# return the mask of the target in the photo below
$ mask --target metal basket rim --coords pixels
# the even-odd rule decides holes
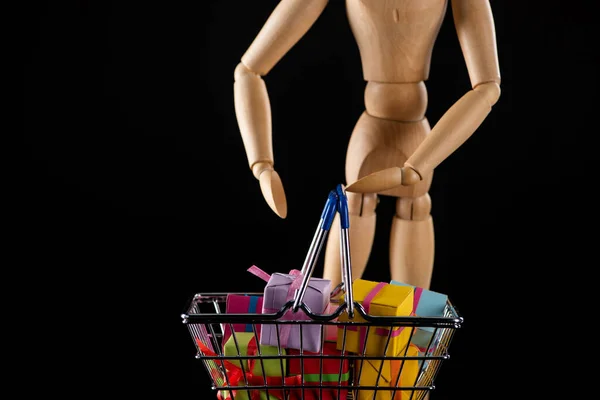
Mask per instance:
[[[220,297],[224,301],[228,294],[263,296],[261,292],[208,292],[206,293],[197,293],[190,298],[181,316],[183,324],[196,323],[246,323],[251,322],[256,323],[319,324],[325,323],[343,326],[348,325],[362,326],[375,324],[379,326],[404,326],[452,328],[460,328],[464,320],[449,298],[446,305],[453,316],[445,317],[399,316],[376,316],[366,313],[360,303],[354,302],[355,309],[365,321],[334,321],[346,310],[346,304],[342,301],[333,314],[314,314],[306,304],[302,303],[300,309],[311,320],[291,320],[279,321],[292,306],[294,301],[289,301],[276,313],[245,313],[241,314],[235,313],[195,313],[191,311],[196,303],[205,298],[213,302]]]

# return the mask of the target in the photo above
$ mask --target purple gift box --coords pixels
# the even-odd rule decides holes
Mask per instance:
[[[263,297],[259,296],[239,294],[228,294],[226,300],[226,313],[243,314],[249,313],[252,314],[259,314],[262,312],[263,302]],[[236,323],[232,324],[226,323],[224,326],[224,331],[222,343],[225,344],[231,335],[231,328],[236,332],[254,332],[252,323],[245,324],[243,323]],[[256,324],[256,333],[260,336],[260,325]]]
[[[260,344],[278,346],[277,327],[279,327],[279,343],[282,348],[300,349],[300,330],[302,330],[302,346],[305,351],[317,352],[321,351],[321,324],[315,324],[307,325],[293,324],[274,325],[265,324],[261,326]],[[292,298],[294,290],[290,288],[294,280],[301,279],[296,275],[292,275],[280,273],[272,273],[264,290],[263,303],[263,313],[276,313]],[[331,288],[331,280],[319,278],[310,278],[304,296],[303,303],[315,314],[322,314],[329,305]],[[289,309],[280,320],[311,320],[302,310],[294,313]]]

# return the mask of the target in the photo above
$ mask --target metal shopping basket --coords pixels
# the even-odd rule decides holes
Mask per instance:
[[[302,282],[295,294],[277,313],[225,313],[225,302],[229,294],[237,294],[261,297],[264,293],[197,293],[186,305],[182,318],[189,330],[197,351],[196,358],[202,361],[212,381],[212,387],[219,399],[263,399],[294,400],[299,399],[420,400],[434,388],[434,381],[444,360],[449,358],[449,347],[454,334],[463,321],[456,308],[448,300],[442,317],[396,316],[374,316],[367,313],[362,305],[353,299],[348,232],[349,224],[346,194],[342,185],[331,191],[301,271]],[[331,293],[331,307],[328,314],[313,313],[303,300],[307,285],[336,212],[340,214],[341,238],[342,282]],[[227,327],[233,332],[233,324],[245,324],[257,338],[262,325],[275,326],[278,346],[267,353],[259,343],[251,354],[241,351],[241,345],[233,334],[237,354],[224,355],[222,339]],[[360,339],[366,341],[376,330],[387,329],[384,350],[379,354],[372,355],[365,352],[353,352],[345,349],[348,331],[362,329],[364,333]],[[402,328],[410,331],[409,343],[418,329],[427,327],[432,334],[428,344],[416,353],[408,351],[413,346],[408,346],[397,354],[387,352],[393,333]],[[286,353],[279,340],[283,325],[300,325],[300,350],[293,354]],[[317,325],[321,331],[321,348],[319,352],[303,351],[303,327]],[[332,328],[338,332],[337,354],[326,354],[325,349],[326,330]],[[273,366],[274,359],[280,371],[279,377],[266,376],[264,365],[268,362]],[[300,365],[300,374],[288,377],[286,366],[292,362]],[[333,381],[324,366],[339,363],[338,373]],[[281,319],[286,313],[301,311],[307,318]],[[252,375],[247,363],[260,363],[262,374]],[[318,365],[309,380],[304,365]],[[402,370],[411,364],[413,373],[405,377]],[[366,376],[368,370],[371,376],[367,384],[360,376]],[[343,312],[348,315],[342,322],[338,318]],[[237,368],[237,373],[231,374],[232,365]],[[390,374],[390,368],[395,369],[394,374]],[[363,318],[355,318],[357,313]]]

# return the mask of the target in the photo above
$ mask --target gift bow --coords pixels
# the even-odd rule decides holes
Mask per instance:
[[[221,360],[225,368],[229,373],[229,385],[225,385],[231,387],[238,386],[238,383],[246,381],[249,386],[292,386],[301,384],[301,375],[295,375],[284,378],[280,376],[266,376],[266,380],[263,376],[254,375],[252,372],[256,359],[248,359],[249,371],[244,371],[241,367],[226,360]],[[202,341],[196,339],[197,344],[202,353],[207,356],[218,357],[218,355],[207,347]],[[253,356],[256,354],[257,346],[255,337],[252,337],[248,344],[248,355]],[[271,394],[280,400],[285,400],[285,395],[282,389],[276,390],[269,390],[269,394]],[[253,389],[249,391],[251,395],[251,400],[260,400],[260,389]],[[217,394],[218,400],[224,400],[228,397],[223,397],[220,390]],[[232,389],[234,398],[238,390]],[[244,374],[246,379],[244,381]]]
[[[287,274],[294,277],[288,289],[285,302],[286,303],[294,299],[296,290],[298,290],[301,286],[303,276],[300,270],[293,269]],[[294,312],[289,308],[281,318],[281,320],[311,320],[305,313]],[[291,324],[283,324],[280,328],[280,341],[282,347],[287,347],[289,337],[292,326]],[[271,279],[271,275],[254,265],[247,270],[267,282]],[[280,310],[263,307],[265,313],[276,313]]]

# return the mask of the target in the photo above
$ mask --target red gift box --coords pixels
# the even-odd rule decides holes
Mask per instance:
[[[349,363],[348,359],[334,358],[327,358],[327,355],[332,355],[341,356],[341,351],[336,349],[336,343],[332,342],[325,342],[322,350],[323,358],[307,358],[293,357],[289,358],[288,375],[301,375],[303,384],[305,388],[304,393],[304,399],[338,399],[338,389],[333,389],[323,388],[321,394],[321,388],[312,388],[309,386],[336,386],[340,385],[347,386],[349,378]],[[291,395],[292,399],[298,399],[302,398],[302,390],[298,389],[293,391]],[[287,349],[288,355],[300,355],[300,351],[295,349]],[[340,389],[339,398],[345,399],[347,395],[347,389]],[[304,351],[302,355],[319,355],[322,353],[316,353]],[[303,372],[301,367],[303,363]]]

